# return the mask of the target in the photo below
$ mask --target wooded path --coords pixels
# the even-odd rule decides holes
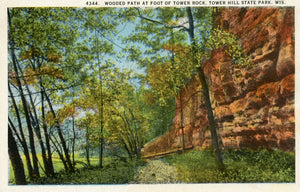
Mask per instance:
[[[178,149],[175,149],[159,153],[151,154],[142,156],[142,158],[148,160],[160,158],[165,156],[175,154],[182,153],[184,151],[190,150],[194,148],[194,146],[189,146],[187,147],[183,150],[182,148]]]

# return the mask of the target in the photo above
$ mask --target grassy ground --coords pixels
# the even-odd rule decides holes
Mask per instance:
[[[143,164],[143,160],[134,160],[122,161],[116,158],[110,158],[108,157],[104,158],[103,165],[104,166],[101,170],[98,165],[99,163],[98,158],[90,158],[91,167],[87,167],[83,164],[86,163],[85,158],[77,156],[75,157],[75,161],[80,161],[85,163],[76,163],[76,169],[74,173],[70,174],[64,172],[64,167],[61,161],[57,155],[53,155],[53,163],[56,173],[55,177],[46,177],[44,173],[40,169],[41,176],[38,180],[32,181],[27,178],[28,184],[119,184],[128,183],[132,181],[136,172],[137,168]],[[10,184],[14,184],[14,176],[13,171],[11,166],[10,170],[9,181]],[[41,163],[42,161],[41,157],[39,154],[38,158]],[[28,177],[28,175],[25,164],[25,173]]]
[[[53,154],[52,159],[55,172],[63,172],[64,168],[64,167],[58,155],[59,154]],[[9,179],[9,183],[12,184],[14,183],[14,173],[11,166],[10,165]],[[86,163],[86,158],[80,156],[76,154],[75,155],[75,161],[78,161]],[[96,166],[99,162],[98,158],[90,158],[90,163],[92,166]],[[21,158],[22,158],[25,170],[25,174],[27,177],[27,181],[28,179],[28,172],[27,167],[25,161],[25,157],[23,154]],[[82,163],[76,163],[76,169],[80,169],[84,167],[84,164]],[[43,162],[41,154],[38,154],[37,156],[40,163],[42,163]],[[41,177],[45,177],[45,176],[44,172],[40,169],[40,171]],[[105,162],[108,163],[108,160]]]
[[[135,160],[123,161],[117,160],[113,160],[109,162],[105,163],[103,168],[99,168],[99,166],[84,167],[76,170],[73,174],[68,174],[62,171],[57,173],[55,177],[50,178],[44,177],[29,183],[32,184],[89,184],[123,184],[130,183],[133,179],[136,172],[138,166],[142,165],[144,162]]]
[[[178,175],[178,180],[185,183],[221,183],[219,182],[231,183],[240,182],[238,183],[271,182],[295,182],[295,154],[280,151],[270,150],[262,150],[258,151],[246,150],[231,150],[224,153],[224,162],[226,166],[226,171],[221,171],[217,170],[214,156],[211,151],[194,151],[184,154],[171,156],[167,158],[168,162],[172,165],[176,167]]]
[[[246,150],[231,150],[223,152],[224,162],[226,166],[226,171],[219,171],[216,167],[214,155],[211,151],[193,151],[183,154],[179,154],[170,156],[156,160],[151,161],[146,164],[141,160],[132,160],[122,161],[118,159],[106,158],[104,162],[104,168],[97,167],[98,159],[91,159],[92,166],[88,168],[81,164],[77,164],[75,173],[69,174],[64,173],[62,164],[58,158],[53,158],[55,169],[57,173],[55,177],[51,178],[42,177],[38,180],[28,182],[31,184],[112,184],[135,183],[226,183],[236,183],[273,182],[295,182],[295,154],[293,153],[271,150],[262,150],[258,151]],[[84,161],[84,158],[77,157],[76,160]],[[13,183],[13,176],[11,176],[11,183]]]

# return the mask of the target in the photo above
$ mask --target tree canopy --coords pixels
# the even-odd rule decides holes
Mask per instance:
[[[213,27],[213,9],[208,8],[72,8],[10,8],[8,12],[9,33],[8,44],[9,49],[8,74],[9,102],[9,136],[15,138],[15,143],[10,143],[10,158],[20,158],[16,152],[20,151],[24,156],[30,179],[39,178],[41,170],[48,176],[54,176],[55,170],[52,160],[54,154],[58,154],[66,172],[74,172],[76,166],[75,153],[85,154],[88,165],[90,160],[90,150],[99,148],[99,165],[103,168],[103,156],[111,155],[118,156],[126,156],[132,159],[141,157],[141,150],[147,142],[165,133],[172,122],[176,108],[175,98],[180,99],[180,92],[196,73],[202,80],[203,92],[208,110],[212,110],[206,81],[203,75],[202,62],[209,57],[210,51],[215,48],[224,47],[228,55],[232,57],[237,64],[249,64],[247,58],[240,47],[236,38],[229,33]],[[211,113],[211,125],[212,137],[216,138],[216,125]],[[183,114],[181,101],[181,123],[183,148],[184,150]],[[217,142],[215,143],[215,152],[220,155]],[[42,153],[42,165],[38,157],[38,152]],[[129,65],[133,65],[137,69],[132,69]],[[219,165],[223,160],[219,156]],[[20,144],[17,149],[15,144]],[[15,162],[20,165],[20,161]]]

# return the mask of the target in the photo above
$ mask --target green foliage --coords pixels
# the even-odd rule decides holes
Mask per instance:
[[[54,153],[52,157],[53,163],[55,170],[55,172],[59,174],[63,174],[64,170],[64,167],[58,155],[58,154]],[[76,169],[79,170],[85,167],[86,167],[85,161],[86,163],[86,161],[84,157],[80,157],[79,155],[75,154],[76,158]],[[9,184],[15,184],[14,173],[12,170],[12,166],[10,166],[9,177]],[[50,178],[46,179],[46,176],[44,172],[41,172],[41,178],[42,176],[41,182],[43,179],[44,183],[48,180],[52,182],[53,183],[55,179],[56,178]],[[25,168],[25,173],[27,177],[26,179],[30,182],[34,182],[36,183],[41,181],[29,181],[29,177],[28,173],[27,164],[24,164]],[[96,166],[98,163],[98,159],[94,158],[90,158],[90,161],[92,166]],[[41,154],[38,154],[37,156],[40,162],[42,162],[42,158]],[[22,157],[24,163],[25,158],[23,154]],[[55,181],[58,183],[59,183],[59,181]],[[43,168],[44,170],[44,167]]]
[[[48,177],[42,176],[41,178],[28,182],[31,184],[123,184],[128,183],[133,180],[135,174],[137,170],[137,167],[143,165],[143,161],[136,159],[131,160],[127,159],[128,160],[121,159],[115,158],[117,159],[107,159],[102,169],[96,166],[96,158],[92,166],[88,167],[79,165],[74,173],[67,173],[62,170],[57,172],[54,177]],[[9,182],[13,184],[13,179]]]
[[[231,182],[295,182],[295,154],[280,151],[270,150],[253,151],[249,150],[232,150],[224,152],[224,162],[226,166],[226,171],[219,171],[214,163],[215,159],[213,153],[210,151],[193,151],[185,154],[172,156],[167,158],[170,164],[174,165],[177,169],[178,175],[178,179],[183,182],[190,183],[208,183]]]
[[[236,36],[226,31],[219,29],[216,28],[211,31],[211,34],[208,41],[207,40],[206,46],[212,48],[212,49],[216,49],[221,47],[224,48],[226,53],[232,58],[235,65],[240,66],[246,65],[250,65],[250,60],[245,53],[244,49],[241,46],[239,41]]]
[[[56,156],[53,158],[57,173],[55,177],[46,177],[44,176],[37,180],[29,182],[32,184],[111,184],[134,183],[218,183],[222,182],[227,183],[279,182],[295,182],[295,154],[293,153],[276,150],[261,150],[257,151],[247,150],[230,150],[224,152],[224,162],[226,166],[226,171],[219,171],[216,166],[213,151],[193,151],[166,157],[160,160],[153,160],[146,164],[142,160],[134,159],[132,160],[124,158],[106,158],[104,164],[103,170],[96,166],[98,159],[91,159],[92,167],[87,167],[82,164],[77,163],[76,172],[72,174],[64,173],[62,164]],[[13,185],[14,181],[11,174],[9,182]],[[85,162],[85,160],[77,157],[80,161]]]
[[[183,182],[190,183],[195,183],[200,182],[198,183],[207,182],[211,182],[210,180],[213,176],[214,178],[214,173],[216,169],[216,165],[215,160],[211,151],[204,151],[200,153],[197,151],[194,151],[180,155],[175,155],[168,158],[170,164],[175,166],[177,169],[178,175],[178,179]]]
[[[51,8],[10,8],[11,25],[9,29],[9,59],[12,60],[13,48],[20,66],[22,87],[28,86],[34,94],[35,106],[37,110],[37,120],[39,124],[45,123],[53,138],[58,137],[53,127],[60,124],[68,146],[72,144],[70,132],[70,127],[65,120],[71,117],[76,118],[76,131],[84,132],[89,129],[86,139],[87,141],[83,146],[94,148],[98,146],[100,138],[104,137],[108,149],[112,151],[119,148],[125,149],[130,157],[139,156],[143,145],[148,141],[164,133],[168,128],[173,118],[176,105],[175,98],[189,81],[199,66],[206,53],[212,49],[223,47],[227,53],[237,65],[243,65],[249,62],[240,45],[238,39],[229,33],[216,29],[212,30],[211,23],[212,8],[193,8],[195,35],[194,39],[197,50],[196,54],[188,41],[192,39],[187,32],[191,28],[185,8],[126,8],[122,9],[100,8],[95,9]],[[292,181],[294,168],[291,164],[279,164],[273,165],[273,159],[278,158],[288,162],[292,162],[292,157],[281,154],[264,152],[256,156],[239,155],[239,151],[230,153],[227,159],[228,168],[226,173],[216,172],[213,155],[209,152],[203,152],[200,156],[195,152],[172,158],[170,162],[177,166],[179,177],[187,182],[196,182],[267,181],[271,180],[282,181]],[[116,161],[113,166],[106,166],[99,172],[98,168],[79,170],[81,163],[77,165],[78,172],[71,176],[62,172],[55,178],[43,178],[36,183],[78,183],[90,183],[116,183],[125,183],[132,180],[137,162],[133,161],[124,162]],[[158,161],[149,164],[144,170],[156,168],[155,180],[145,181],[154,176],[148,171],[142,171],[136,178],[136,182],[177,182],[176,175],[174,169]],[[146,70],[146,75],[139,75],[130,70],[121,70],[118,66],[125,64],[129,61],[134,61]],[[130,23],[132,29],[129,35],[121,37],[125,45],[118,45],[122,31],[130,29],[121,29],[122,23]],[[9,79],[11,84],[16,84],[16,75],[9,61]],[[53,156],[55,171],[63,170],[63,166],[58,156]],[[144,85],[140,87],[133,85],[132,81],[140,80],[142,76]],[[57,145],[57,150],[61,149],[60,142],[52,141],[50,149]],[[41,91],[51,98],[46,103],[46,97],[42,101]],[[76,146],[83,143],[77,134]],[[15,110],[10,106],[10,116],[15,116]],[[260,176],[253,175],[253,170],[257,170]],[[46,115],[46,120],[41,116],[43,111]],[[18,106],[19,110],[24,113],[22,106]],[[13,92],[20,92],[15,86]],[[260,164],[251,165],[254,160]],[[260,168],[268,168],[260,173]],[[162,174],[163,169],[169,176]],[[75,157],[76,161],[81,161],[79,157]],[[34,95],[28,91],[24,94]],[[249,169],[245,169],[246,165],[250,165]],[[265,160],[271,155],[270,161]],[[232,177],[226,177],[229,172]],[[163,176],[167,180],[160,180]],[[196,57],[197,63],[192,59]],[[196,174],[193,170],[199,170]],[[189,159],[186,163],[184,159]]]
[[[239,171],[239,180],[246,182],[295,182],[295,154],[291,153],[283,152],[279,150],[264,150],[256,151],[236,150],[232,150],[224,154],[224,158],[229,160],[227,163],[228,165],[228,169],[235,169],[234,164],[230,160],[231,158],[235,162],[245,163],[248,166],[242,167]]]
[[[176,168],[165,163],[161,160],[154,160],[149,162],[146,166],[140,168],[134,178],[134,181],[131,183],[142,183],[155,184],[172,183],[176,183],[177,181],[177,177]]]

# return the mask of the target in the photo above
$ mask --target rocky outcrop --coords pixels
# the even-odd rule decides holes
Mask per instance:
[[[231,58],[227,56],[223,49],[213,50],[211,58],[203,63],[205,73],[209,85],[214,112],[219,128],[218,132],[224,148],[276,148],[293,151],[295,144],[294,85],[295,62],[294,55],[294,8],[233,8],[222,10],[217,19],[220,24],[226,23],[226,30],[238,37],[244,50],[251,60],[252,66],[235,67]],[[184,135],[187,147],[196,147],[207,148],[211,147],[211,141],[206,110],[201,92],[201,84],[195,76],[184,90],[180,92],[184,105]],[[180,126],[180,111],[178,107],[172,125],[167,133],[145,146],[143,153],[148,154],[166,151],[181,147],[182,133]],[[176,105],[180,106],[179,99]]]

